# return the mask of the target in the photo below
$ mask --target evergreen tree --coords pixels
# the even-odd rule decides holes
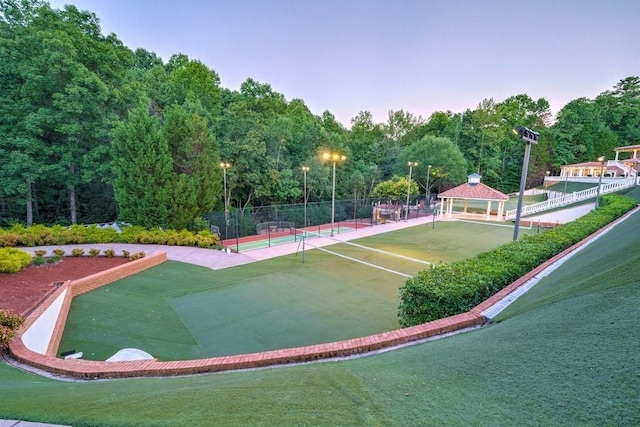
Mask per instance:
[[[140,105],[130,113],[127,119],[114,130],[112,151],[113,159],[113,186],[119,210],[118,218],[123,221],[146,227],[166,226],[168,221],[168,207],[171,201],[170,197],[172,161],[168,145],[161,132],[158,117],[149,115],[147,105]],[[174,188],[182,186],[181,184],[174,184]]]

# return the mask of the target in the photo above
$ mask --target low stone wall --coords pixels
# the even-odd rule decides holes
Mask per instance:
[[[83,379],[96,379],[153,376],[169,376],[234,370],[313,361],[317,360],[354,355],[396,346],[484,324],[487,320],[481,313],[496,303],[545,269],[626,218],[638,209],[635,209],[608,226],[581,241],[539,266],[478,306],[466,313],[407,328],[395,330],[375,335],[329,343],[248,354],[182,361],[161,362],[154,360],[119,362],[90,361],[78,359],[62,360],[49,355],[35,353],[26,348],[21,339],[15,339],[9,347],[15,358],[23,362],[53,373]],[[118,276],[109,271],[103,273],[101,278],[90,276],[80,281],[79,288],[86,291],[101,286],[110,278]]]

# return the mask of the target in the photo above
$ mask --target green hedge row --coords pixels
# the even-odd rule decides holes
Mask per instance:
[[[196,234],[186,230],[179,231],[154,229],[148,230],[138,226],[124,227],[121,233],[111,228],[104,229],[94,226],[75,225],[68,227],[58,225],[50,227],[42,225],[35,225],[28,227],[18,224],[9,229],[0,229],[0,247],[7,247],[24,246],[28,247],[39,246],[53,246],[69,244],[104,243],[159,244],[181,246],[195,246],[203,248],[220,248],[220,242],[218,237],[208,231],[201,231]]]
[[[601,196],[601,207],[576,220],[540,234],[524,236],[516,241],[507,243],[493,250],[482,253],[473,258],[447,264],[435,265],[419,273],[408,281],[400,290],[400,302],[398,311],[399,321],[404,328],[468,311],[534,268],[603,227],[632,209],[638,204],[635,200],[615,194]]]
[[[25,251],[15,248],[0,248],[0,273],[16,273],[18,272],[30,264],[32,260],[31,254]]]

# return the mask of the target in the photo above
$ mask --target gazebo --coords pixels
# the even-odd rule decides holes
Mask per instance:
[[[464,200],[464,204],[463,213],[466,214],[468,207],[468,201],[471,200],[487,201],[486,214],[487,220],[491,215],[492,202],[497,202],[497,219],[499,220],[503,218],[505,202],[509,199],[509,196],[480,182],[481,175],[474,173],[468,176],[468,182],[441,193],[437,196],[441,200],[440,211],[439,215],[452,215],[453,209],[453,204],[454,200],[459,199]]]

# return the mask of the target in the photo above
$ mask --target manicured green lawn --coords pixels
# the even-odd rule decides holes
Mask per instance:
[[[176,262],[169,262],[74,299],[59,351],[83,351],[85,359],[105,360],[122,348],[139,348],[162,360],[182,360],[254,352],[328,342],[368,335],[398,328],[397,309],[399,288],[407,278],[316,250],[305,251],[305,264],[301,255],[292,255],[218,271]],[[434,228],[424,225],[356,240],[359,244],[418,259],[434,262],[445,262],[468,257],[497,246],[511,239],[513,229],[488,225],[439,221]],[[412,275],[425,268],[425,264],[364,250],[345,243],[329,247],[333,251],[396,271]]]
[[[637,394],[640,389],[640,323],[637,313],[640,305],[640,282],[637,271],[640,260],[636,230],[640,229],[640,217],[639,213],[577,254],[501,315],[499,321],[483,328],[444,339],[359,359],[253,371],[177,378],[153,378],[77,383],[54,381],[0,364],[0,417],[62,423],[76,426],[91,425],[387,425],[410,426],[437,425],[640,425]]]

